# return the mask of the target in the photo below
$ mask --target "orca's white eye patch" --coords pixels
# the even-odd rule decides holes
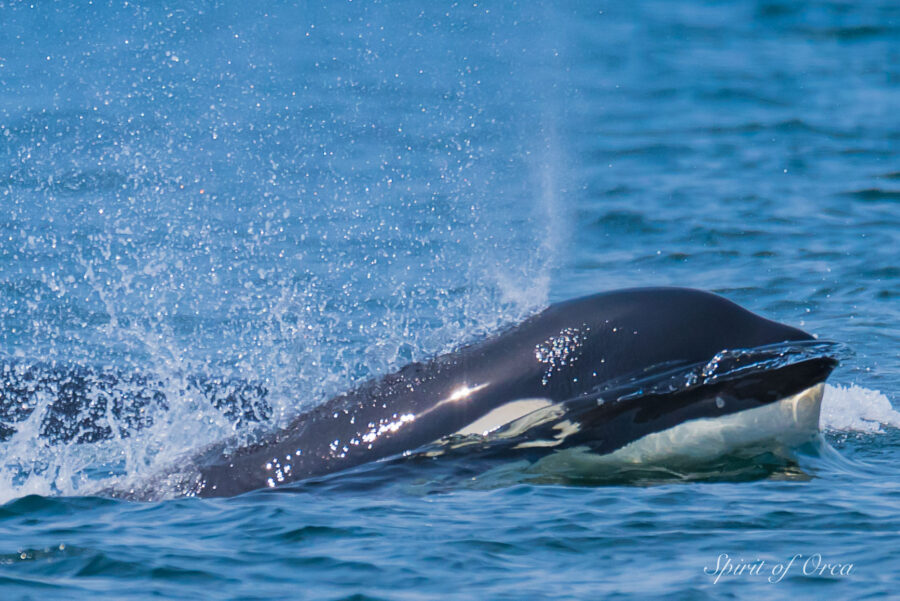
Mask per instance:
[[[530,398],[517,400],[506,403],[494,409],[485,415],[456,432],[457,435],[486,435],[503,426],[535,411],[552,405],[552,400],[540,398]]]

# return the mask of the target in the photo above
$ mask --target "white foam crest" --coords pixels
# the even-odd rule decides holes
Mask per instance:
[[[884,426],[900,428],[900,413],[894,409],[889,399],[883,393],[853,384],[846,386],[830,384],[826,386],[819,426],[824,430],[851,431],[873,433],[882,433]]]

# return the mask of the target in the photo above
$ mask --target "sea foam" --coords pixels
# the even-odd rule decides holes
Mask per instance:
[[[821,414],[820,425],[823,430],[851,431],[875,433],[883,432],[883,426],[900,428],[900,412],[895,410],[887,396],[878,391],[852,384],[848,386],[834,385],[826,385]]]

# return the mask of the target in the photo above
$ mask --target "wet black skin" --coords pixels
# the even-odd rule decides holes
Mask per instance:
[[[717,295],[696,290],[675,288],[644,288],[615,291],[558,303],[502,334],[424,363],[414,363],[298,416],[288,427],[262,438],[256,445],[223,452],[230,444],[215,445],[187,462],[199,471],[186,492],[203,496],[225,496],[334,472],[422,447],[454,433],[498,407],[521,398],[545,398],[568,405],[570,419],[580,419],[584,425],[568,444],[585,444],[605,453],[640,437],[690,419],[720,415],[768,403],[825,380],[836,362],[832,359],[821,359],[705,388],[645,396],[641,399],[598,408],[597,399],[610,381],[654,367],[687,365],[707,361],[723,349],[749,348],[789,341],[807,341],[813,338],[801,330],[764,319]],[[529,437],[547,436],[550,425],[527,432]],[[716,397],[729,399],[722,408],[714,401]]]
[[[546,398],[565,408],[567,420],[576,420],[581,426],[564,446],[583,445],[605,453],[643,436],[698,417],[713,417],[770,403],[824,380],[837,362],[827,357],[709,385],[668,392],[634,395],[625,377],[639,377],[647,370],[705,363],[722,350],[752,348],[783,342],[813,340],[806,332],[758,316],[715,294],[683,288],[645,288],[614,291],[562,302],[493,337],[423,363],[415,363],[333,399],[295,418],[286,428],[260,436],[254,445],[242,447],[228,439],[184,458],[165,473],[146,482],[142,490],[105,490],[102,494],[152,499],[175,482],[181,493],[202,496],[226,496],[335,472],[418,449],[455,433],[496,408],[516,399]],[[148,376],[114,370],[40,363],[25,365],[0,362],[0,441],[14,433],[16,424],[33,412],[40,398],[55,398],[42,415],[41,436],[65,442],[92,442],[148,426],[145,408],[156,405],[165,410],[172,386]],[[181,387],[201,394],[239,427],[268,418],[267,390],[257,383],[197,375],[184,378]],[[553,438],[553,422],[528,430],[527,439]],[[494,444],[490,452],[503,452],[521,440]],[[113,434],[105,418],[111,411],[120,430]],[[598,399],[624,398],[616,403],[598,403]]]

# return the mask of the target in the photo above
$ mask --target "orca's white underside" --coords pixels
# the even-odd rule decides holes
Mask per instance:
[[[647,435],[605,455],[591,454],[591,460],[603,465],[646,465],[701,462],[748,449],[762,449],[771,450],[796,447],[814,439],[819,431],[819,417],[825,384],[817,384],[799,393],[764,406],[713,418],[703,418],[687,421],[662,431]],[[504,438],[519,436],[535,425],[560,417],[559,409],[544,399],[523,399],[506,404],[459,431],[463,435],[497,436]],[[578,424],[563,421],[554,427],[559,433],[550,440],[527,440],[516,447],[553,447],[562,445],[567,435],[578,430]],[[543,464],[568,460],[552,454],[539,462]],[[509,426],[497,434],[490,434],[505,424]]]
[[[665,430],[647,435],[609,454],[599,457],[603,461],[619,464],[662,464],[674,462],[710,460],[746,449],[768,449],[796,447],[812,440],[819,433],[819,417],[825,384],[817,384],[797,394],[764,406],[714,418],[704,418],[687,421]]]

